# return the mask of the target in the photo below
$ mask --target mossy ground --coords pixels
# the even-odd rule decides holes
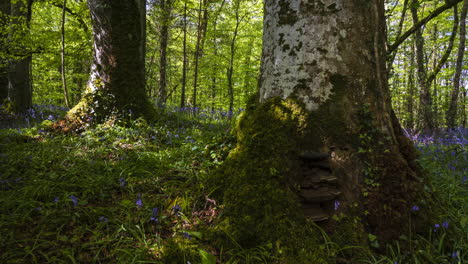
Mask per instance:
[[[80,134],[58,134],[45,131],[40,128],[0,130],[0,241],[0,263],[187,263],[267,263],[464,263],[466,259],[467,224],[466,199],[466,143],[447,143],[443,145],[432,142],[421,146],[422,155],[419,162],[429,171],[429,189],[436,204],[433,216],[418,232],[405,232],[399,239],[379,248],[382,253],[371,252],[377,245],[376,238],[368,235],[356,212],[340,211],[334,218],[334,225],[319,227],[301,217],[293,183],[295,163],[293,159],[288,163],[277,163],[298,154],[297,141],[303,136],[304,116],[301,106],[293,101],[274,100],[263,106],[253,108],[239,120],[236,130],[239,140],[237,147],[225,163],[226,154],[235,146],[233,137],[227,136],[229,128],[227,121],[192,116],[187,113],[166,114],[160,123],[149,124],[135,120],[124,126],[98,126]],[[414,204],[420,208],[411,212],[409,221],[413,222],[421,215],[429,214],[426,204]],[[359,212],[361,207],[349,205],[351,209]],[[155,218],[153,210],[156,206],[159,210]],[[78,198],[76,206],[71,196]],[[291,134],[278,131],[287,129]],[[285,147],[283,151],[278,151],[278,147]]]

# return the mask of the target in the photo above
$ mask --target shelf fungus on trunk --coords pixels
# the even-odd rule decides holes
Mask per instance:
[[[300,154],[301,166],[301,178],[299,195],[304,213],[305,216],[312,220],[317,222],[320,221],[328,220],[332,212],[332,207],[336,198],[342,193],[338,190],[337,183],[337,179],[333,174],[328,160],[330,156],[329,154],[310,151]]]

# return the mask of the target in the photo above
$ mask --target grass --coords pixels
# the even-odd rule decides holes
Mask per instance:
[[[111,127],[99,126],[80,135],[58,135],[41,130],[40,119],[54,118],[61,113],[51,108],[41,117],[35,112],[35,122],[26,122],[19,117],[11,117],[0,133],[0,263],[216,263],[216,259],[224,263],[271,263],[270,248],[262,247],[247,249],[240,246],[221,249],[212,246],[209,229],[216,228],[215,221],[223,206],[209,197],[212,190],[206,188],[205,180],[212,170],[221,164],[235,143],[230,133],[230,123],[226,113],[206,111],[194,117],[188,109],[166,109],[166,120],[151,126],[140,120],[135,120],[125,127]],[[388,248],[385,255],[370,255],[360,263],[464,263],[467,259],[468,223],[467,204],[467,176],[466,131],[460,130],[434,138],[412,136],[422,154],[420,162],[430,174],[430,190],[437,199],[438,215],[424,233],[415,237],[403,237]],[[351,245],[341,248],[323,232],[323,249],[338,263],[345,263],[346,251],[358,250]],[[422,204],[421,209],[414,213],[425,213]],[[28,128],[17,129],[20,125]],[[402,248],[403,244],[411,246]]]

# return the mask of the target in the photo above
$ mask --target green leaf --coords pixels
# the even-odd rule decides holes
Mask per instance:
[[[201,259],[201,263],[204,264],[216,264],[216,257],[209,253],[205,251],[200,249],[199,252]]]

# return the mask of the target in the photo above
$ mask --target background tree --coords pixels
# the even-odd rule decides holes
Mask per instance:
[[[7,64],[8,66],[7,52],[4,47],[7,47],[7,28],[9,24],[9,16],[11,7],[10,6],[10,1],[2,1],[0,4],[0,46],[3,47],[0,52],[1,56],[0,57],[0,102],[2,103],[8,96],[8,87]]]
[[[33,0],[19,0],[17,1],[11,2],[10,21],[9,25],[8,44],[9,49],[8,52],[14,56],[8,65],[8,71],[7,75],[8,79],[8,99],[12,102],[14,110],[17,112],[23,111],[32,107],[32,88],[30,76],[31,76],[31,65],[32,53],[29,42],[29,32]]]
[[[101,0],[88,0],[92,20],[94,41],[93,47],[94,51],[92,69],[86,93],[82,99],[67,115],[67,119],[83,122],[95,121],[100,122],[113,117],[128,114],[149,117],[150,106],[145,93],[145,67],[144,63],[145,55],[145,0],[126,1],[122,0],[109,2]]]
[[[455,128],[455,123],[457,112],[458,99],[459,97],[461,82],[461,75],[463,66],[463,62],[465,50],[466,40],[466,25],[468,5],[468,0],[464,0],[460,19],[460,33],[459,42],[455,72],[453,86],[449,108],[447,114],[447,127],[451,128]]]

